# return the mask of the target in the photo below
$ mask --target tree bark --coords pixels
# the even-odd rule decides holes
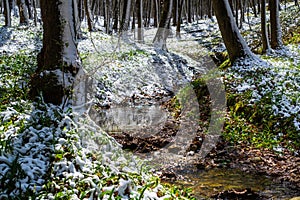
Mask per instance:
[[[38,18],[37,15],[37,11],[36,0],[32,0],[33,9],[34,15],[34,25],[37,26],[37,22]]]
[[[117,32],[118,31],[119,19],[119,0],[115,0],[114,3],[114,7],[113,14],[114,18],[113,25],[112,29]]]
[[[256,1],[254,0],[252,0],[253,12],[255,17],[257,17],[256,5]]]
[[[93,23],[91,10],[90,9],[90,5],[89,0],[84,0],[84,4],[85,12],[87,20],[88,26],[88,30],[91,32],[95,30]]]
[[[27,25],[29,24],[29,20],[28,13],[26,7],[25,0],[17,0],[17,4],[19,8],[20,24],[21,25]]]
[[[271,34],[271,47],[274,49],[278,49],[282,48],[283,44],[282,39],[282,34],[280,22],[279,13],[279,0],[269,0],[270,16]]]
[[[130,18],[131,8],[131,0],[124,0],[123,10],[122,14],[121,25],[120,32],[127,32],[128,30]]]
[[[235,19],[237,27],[239,27],[239,12],[238,14],[239,8],[239,0],[235,0]]]
[[[138,42],[142,42],[144,41],[143,34],[143,0],[136,0],[137,12],[137,19],[138,23],[137,38]]]
[[[43,47],[38,56],[38,67],[31,79],[31,87],[30,96],[33,98],[39,96],[41,92],[45,103],[52,103],[58,105],[65,101],[71,94],[73,81],[76,74],[79,70],[81,66],[81,63],[77,49],[76,36],[76,16],[74,16],[74,0],[41,0],[41,9],[43,24]]]
[[[261,25],[262,41],[263,46],[262,51],[264,53],[266,53],[267,50],[271,48],[270,47],[267,31],[266,20],[266,0],[261,0]]]
[[[181,38],[181,32],[180,34],[181,30],[181,21],[182,9],[184,1],[185,0],[180,0],[178,11],[178,16],[176,17],[178,17],[177,21],[176,30],[176,36],[177,38]]]
[[[167,50],[166,42],[167,38],[168,37],[170,32],[170,28],[169,28],[171,16],[172,14],[173,0],[165,0],[164,2],[163,9],[159,24],[159,27],[156,33],[155,37],[153,41],[154,45],[155,48],[163,50]]]
[[[157,0],[153,0],[154,4],[153,7],[154,5],[154,27],[158,27],[159,23],[159,17],[160,19],[159,10],[159,1]]]
[[[6,27],[10,27],[11,25],[11,11],[10,7],[9,2],[8,0],[4,0],[4,9],[5,21],[5,25]]]
[[[244,40],[239,32],[232,13],[228,0],[213,0],[213,4],[215,12],[221,33],[231,61],[234,62],[237,58],[246,57],[251,57],[255,56],[253,54]]]
[[[32,4],[31,6],[32,2],[29,0],[25,0],[25,2],[28,12],[29,19],[33,19],[33,18],[32,9],[31,11]]]

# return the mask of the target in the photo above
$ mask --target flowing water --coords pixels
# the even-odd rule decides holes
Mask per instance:
[[[187,181],[178,181],[174,183],[186,187],[190,187],[192,188],[197,199],[209,199],[208,197],[215,196],[225,191],[236,191],[236,193],[242,193],[247,190],[257,195],[250,194],[242,196],[236,195],[229,195],[224,197],[225,193],[223,195],[220,199],[280,199],[284,200],[286,199],[290,199],[294,197],[300,196],[300,190],[294,186],[290,183],[286,182],[281,182],[274,180],[274,178],[262,175],[246,173],[236,169],[212,169],[205,171],[201,171],[195,172],[191,174],[184,174],[184,176]]]

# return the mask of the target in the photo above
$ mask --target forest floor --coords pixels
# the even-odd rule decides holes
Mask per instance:
[[[282,24],[286,48],[260,56],[266,63],[255,63],[245,60],[230,64],[216,22],[209,19],[182,26],[183,30],[180,41],[174,36],[167,39],[168,52],[155,50],[152,46],[155,29],[145,30],[145,44],[135,43],[131,32],[127,41],[120,40],[117,36],[112,37],[100,32],[88,33],[83,26],[84,38],[79,43],[78,48],[81,55],[86,74],[94,80],[91,85],[92,90],[85,91],[98,97],[91,99],[92,105],[87,118],[80,119],[80,106],[75,107],[70,115],[68,108],[45,105],[41,102],[30,102],[26,94],[29,76],[35,64],[34,58],[41,47],[42,29],[33,27],[0,28],[1,72],[1,114],[0,139],[1,145],[0,166],[1,170],[0,199],[10,194],[18,196],[27,191],[42,191],[38,198],[62,198],[67,196],[73,199],[87,197],[100,196],[108,199],[119,195],[126,199],[169,198],[185,197],[189,199],[189,190],[180,190],[176,187],[165,189],[158,180],[149,175],[148,168],[144,169],[140,159],[144,156],[153,156],[149,163],[154,167],[149,171],[154,172],[164,180],[183,185],[192,178],[183,177],[189,173],[202,173],[216,168],[227,169],[236,169],[253,174],[270,177],[284,186],[291,188],[286,199],[300,195],[300,151],[299,131],[300,65],[300,17],[297,8],[289,6],[286,11],[282,10]],[[248,188],[228,189],[218,186],[209,185],[215,190],[209,194],[201,194],[213,198],[262,198],[267,197]],[[250,15],[249,23],[245,23],[242,29],[242,33],[252,50],[259,54],[259,20]],[[224,122],[223,131],[216,130],[218,140],[210,139],[209,131],[213,120]],[[227,98],[226,114],[216,119],[211,119],[214,113],[222,112],[222,105],[215,110],[214,101]],[[221,79],[225,88],[213,92],[211,85],[217,85]],[[125,155],[118,143],[122,144],[123,149],[134,151]],[[168,154],[158,154],[159,150],[169,150]],[[204,142],[211,141],[212,148]],[[107,131],[114,139],[102,131]],[[212,151],[206,153],[205,147]],[[159,158],[152,158],[157,153]],[[184,137],[176,137],[182,133]],[[19,183],[20,187],[13,187]]]

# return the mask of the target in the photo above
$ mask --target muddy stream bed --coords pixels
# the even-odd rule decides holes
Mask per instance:
[[[183,161],[178,161],[184,157],[193,160],[197,159],[197,154],[188,153],[180,157],[167,158],[162,156],[160,160],[151,160],[149,164],[158,163],[162,163],[155,171],[161,177],[164,182],[178,185],[179,186],[192,188],[195,196],[198,199],[289,199],[300,196],[300,189],[288,181],[279,181],[276,177],[268,176],[264,174],[259,174],[254,172],[250,173],[244,172],[237,168],[223,167],[206,168],[206,166],[198,167],[191,162]],[[118,142],[122,144],[124,149],[132,151],[137,155],[141,155],[142,158],[165,147],[169,143],[171,143],[178,130],[178,122],[168,115],[160,106],[151,105],[146,107],[132,107],[128,106],[122,107],[114,107],[107,109],[102,109],[93,114],[97,116],[95,120],[102,128],[115,138]]]

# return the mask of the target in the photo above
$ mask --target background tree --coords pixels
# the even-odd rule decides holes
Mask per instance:
[[[11,25],[11,9],[9,3],[9,1],[8,0],[4,0],[4,10],[5,22],[5,26],[10,27]]]
[[[159,22],[159,26],[153,41],[155,48],[163,50],[167,50],[166,42],[168,35],[169,37],[170,25],[170,21],[172,13],[173,0],[165,0],[164,2],[162,14]]]
[[[270,17],[271,33],[271,47],[274,49],[278,49],[282,48],[283,44],[282,39],[282,34],[280,22],[279,13],[279,0],[269,0]]]
[[[90,32],[93,31],[94,31],[94,27],[91,10],[90,4],[89,0],[84,0],[84,5],[86,17],[88,25],[88,28]]]
[[[137,14],[138,27],[137,34],[137,38],[138,42],[143,42],[143,0],[136,0]]]
[[[130,21],[131,7],[131,0],[124,0],[124,2],[122,14],[120,29],[120,33],[122,34],[122,37],[127,38],[127,33]]]
[[[184,0],[178,0],[179,2],[178,9],[178,13],[177,18],[178,16],[177,20],[176,29],[176,37],[179,38],[181,37],[181,33],[180,35],[181,29],[180,31],[181,27],[181,18],[183,6]]]
[[[262,52],[264,53],[269,49],[270,49],[269,39],[268,36],[266,22],[266,0],[261,0],[261,26],[262,42]]]
[[[61,104],[70,94],[74,77],[80,68],[81,64],[77,50],[76,37],[76,31],[75,26],[76,18],[74,15],[74,0],[41,0],[41,8],[44,32],[43,33],[43,47],[38,56],[38,67],[31,79],[31,88],[30,95],[34,98],[41,92],[45,102],[56,104]]]
[[[17,0],[17,4],[19,9],[20,25],[28,25],[29,23],[28,11],[25,3],[25,0]]]

